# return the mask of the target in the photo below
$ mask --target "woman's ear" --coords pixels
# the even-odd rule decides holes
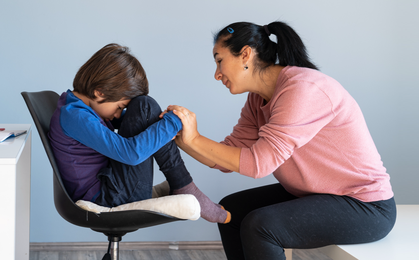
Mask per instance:
[[[240,57],[243,63],[243,65],[244,65],[248,64],[251,57],[253,53],[253,51],[251,47],[247,45],[242,48]]]

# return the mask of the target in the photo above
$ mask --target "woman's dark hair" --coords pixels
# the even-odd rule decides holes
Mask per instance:
[[[94,91],[97,90],[104,94],[102,102],[115,102],[124,99],[131,99],[140,95],[147,95],[149,91],[148,88],[148,82],[145,71],[138,60],[134,56],[129,53],[129,48],[112,43],[105,46],[94,54],[79,70],[74,78],[73,85],[74,91],[84,95],[92,99],[96,98]]]
[[[305,67],[314,69],[318,69],[309,59],[306,49],[301,39],[295,31],[289,26],[283,22],[276,21],[268,25],[262,26],[246,22],[240,22],[231,24],[220,31],[214,36],[214,44],[220,42],[223,46],[228,48],[234,56],[239,56],[244,46],[249,46],[256,51],[257,59],[254,68],[261,71],[271,65],[278,64],[282,66],[294,66]],[[271,34],[277,35],[277,43],[270,40],[269,36]]]

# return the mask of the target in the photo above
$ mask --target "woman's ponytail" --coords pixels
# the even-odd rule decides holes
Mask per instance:
[[[286,24],[282,22],[277,21],[270,24],[265,27],[272,34],[276,35],[277,39],[277,52],[278,64],[282,66],[294,66],[305,67],[314,69],[318,69],[310,60],[307,53],[306,48],[304,44],[299,36],[291,27]]]
[[[301,39],[293,29],[283,22],[274,22],[264,26],[260,26],[252,23],[242,22],[231,24],[220,31],[214,36],[214,43],[222,41],[223,46],[229,48],[232,54],[236,56],[240,55],[242,48],[247,45],[254,49],[258,58],[255,64],[256,69],[262,70],[269,66],[276,64],[283,66],[296,66],[317,69],[315,65],[310,62],[306,49]],[[277,36],[277,43],[271,41],[269,37],[272,33]]]

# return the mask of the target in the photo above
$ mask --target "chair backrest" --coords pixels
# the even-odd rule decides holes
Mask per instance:
[[[71,223],[81,226],[88,226],[83,218],[85,211],[76,205],[72,200],[68,194],[62,181],[55,159],[48,137],[50,122],[52,116],[57,106],[59,95],[52,91],[41,91],[39,92],[23,92],[21,93],[29,110],[34,122],[51,165],[54,173],[54,200],[55,206],[59,214],[65,219]]]
[[[59,95],[52,91],[42,91],[40,92],[23,92],[21,93],[24,99],[32,117],[37,129],[41,139],[43,145],[51,164],[53,168],[54,172],[58,172],[58,170],[49,141],[47,134],[48,134],[51,119],[54,112],[57,106]]]

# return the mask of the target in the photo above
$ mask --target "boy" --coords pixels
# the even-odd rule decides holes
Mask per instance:
[[[229,212],[213,202],[196,187],[184,164],[173,138],[182,127],[180,119],[172,113],[167,113],[160,120],[161,109],[155,100],[148,96],[148,83],[145,72],[138,60],[130,54],[128,48],[115,44],[109,44],[98,51],[78,70],[73,83],[74,90],[65,92],[61,96],[51,121],[49,136],[52,148],[67,191],[74,201],[82,199],[104,206],[111,207],[127,203],[151,198],[153,179],[153,157],[169,183],[172,194],[193,194],[201,204],[201,216],[209,222],[228,223],[231,217]],[[113,131],[118,128],[118,134]]]

